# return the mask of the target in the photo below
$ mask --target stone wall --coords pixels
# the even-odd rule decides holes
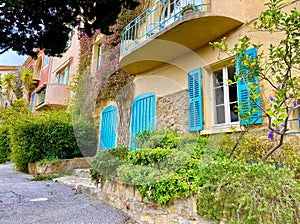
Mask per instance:
[[[79,169],[90,168],[92,159],[91,157],[84,157],[82,158],[78,158],[61,160],[53,161],[46,162],[41,165],[38,164],[38,162],[28,164],[28,173],[36,175],[43,175],[62,174],[60,173],[67,174],[71,174],[74,169]]]
[[[156,113],[157,120],[156,123],[156,127],[158,130],[168,128],[174,130],[178,130],[179,133],[184,133],[188,132],[188,97],[187,90],[183,90],[172,94],[157,98]]]
[[[115,180],[111,181],[103,180],[101,184],[99,184],[97,188],[85,188],[79,185],[78,187],[82,192],[92,196],[99,199],[104,200],[116,208],[121,210],[140,223],[151,224],[205,224],[212,223],[211,221],[205,220],[198,215],[197,214],[196,200],[197,196],[192,196],[186,199],[175,200],[172,205],[164,206],[160,206],[155,203],[142,198],[139,193],[134,187],[127,185]]]

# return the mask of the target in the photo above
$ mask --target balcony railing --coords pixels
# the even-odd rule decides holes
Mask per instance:
[[[211,7],[211,0],[158,0],[145,11],[128,24],[124,29],[122,35],[121,53],[121,57],[131,51],[135,47],[139,45],[154,35],[157,34],[175,22],[181,19],[192,15],[201,12],[209,12]]]

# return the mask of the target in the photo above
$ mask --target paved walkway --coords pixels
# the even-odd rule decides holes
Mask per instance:
[[[91,224],[95,223],[100,224],[124,224],[129,217],[104,202],[90,198],[82,194],[76,194],[76,192],[70,188],[51,181],[41,182],[30,181],[32,176],[14,170],[11,164],[0,165],[0,223],[3,224],[57,224]]]

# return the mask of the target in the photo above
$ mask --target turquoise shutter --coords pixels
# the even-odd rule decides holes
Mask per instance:
[[[146,93],[136,97],[133,101],[132,107],[131,130],[131,149],[135,149],[135,148],[132,141],[137,133],[145,131],[150,131],[155,129],[156,104],[155,94],[153,93]]]
[[[116,146],[116,139],[117,119],[117,107],[112,105],[110,106],[108,106],[102,113],[100,136],[100,150],[106,149],[113,148]]]
[[[202,76],[200,68],[198,68],[188,73],[188,125],[189,131],[198,131],[203,130],[203,123],[202,98]]]
[[[262,122],[262,112],[259,106],[258,106],[250,99],[250,95],[247,89],[247,86],[249,89],[249,82],[251,82],[259,84],[259,81],[257,76],[253,76],[252,80],[248,80],[247,73],[252,71],[247,71],[241,67],[243,67],[243,65],[241,61],[239,56],[236,61],[237,61],[236,68],[236,72],[237,76],[242,75],[243,75],[243,80],[239,80],[238,83],[238,98],[240,110],[239,113],[241,115],[240,122],[241,125],[261,124]],[[253,59],[257,57],[256,49],[252,48],[245,51],[244,54],[249,56],[249,57]],[[260,90],[259,85],[255,90],[257,94],[260,94]],[[256,99],[256,103],[259,105],[261,104],[260,97]],[[250,118],[249,115],[247,120],[247,114],[250,113]]]
[[[68,84],[68,80],[69,74],[70,66],[66,67],[66,69],[64,71],[64,79],[63,83],[66,84]]]
[[[36,92],[32,93],[31,98],[30,107],[30,111],[33,111],[34,107],[34,105],[36,93],[34,93]]]
[[[62,75],[58,74],[56,77],[56,83],[58,83],[59,85],[60,81],[60,76]]]

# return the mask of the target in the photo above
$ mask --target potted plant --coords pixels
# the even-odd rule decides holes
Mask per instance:
[[[183,6],[181,11],[181,15],[184,16],[188,14],[190,14],[194,12],[195,10],[196,12],[197,7],[193,4],[188,4],[184,6]]]

